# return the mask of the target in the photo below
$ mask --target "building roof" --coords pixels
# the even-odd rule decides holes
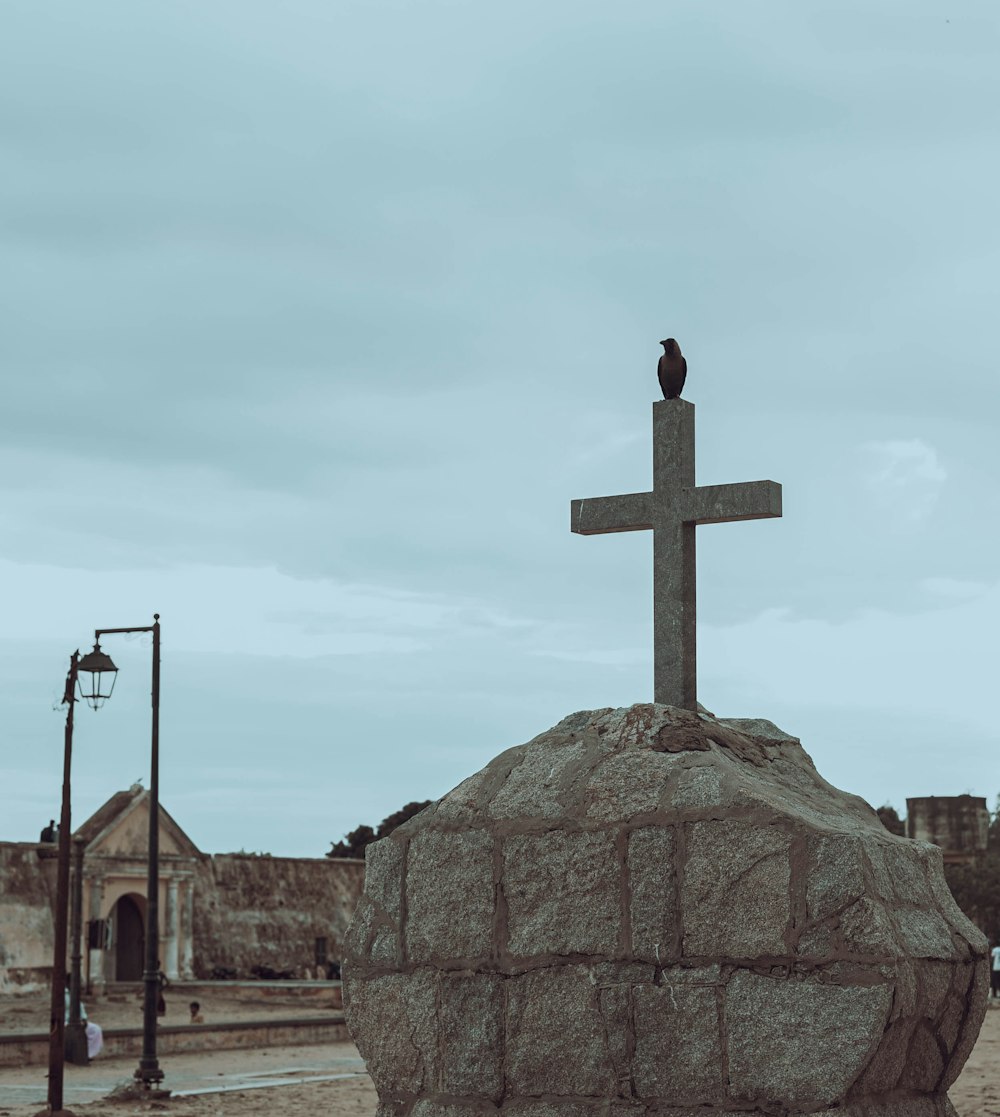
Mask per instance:
[[[113,820],[119,816],[141,796],[145,793],[145,789],[139,784],[134,784],[129,790],[116,792],[74,832],[74,836],[83,838],[88,844],[101,834],[110,824]]]
[[[127,821],[138,809],[147,814],[149,791],[137,783],[126,791],[116,792],[74,832],[74,836],[82,838],[88,848],[105,849],[110,835],[117,834],[125,837],[126,849],[136,841],[135,827]],[[161,853],[173,852],[186,856],[200,856],[200,851],[160,802],[158,814],[160,821]],[[131,839],[127,836],[129,831],[134,835]]]

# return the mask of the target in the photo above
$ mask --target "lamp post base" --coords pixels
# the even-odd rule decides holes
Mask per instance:
[[[149,1088],[161,1082],[164,1077],[164,1072],[160,1067],[156,1058],[148,1059],[144,1057],[140,1060],[139,1066],[134,1072],[133,1077],[145,1087]]]

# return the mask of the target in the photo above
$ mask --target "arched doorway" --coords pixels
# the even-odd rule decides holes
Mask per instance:
[[[144,917],[140,904],[145,905],[142,896],[127,895],[120,896],[113,909],[113,927],[114,981],[142,981],[144,961]]]

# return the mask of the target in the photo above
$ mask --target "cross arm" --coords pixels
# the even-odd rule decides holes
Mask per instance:
[[[571,501],[571,532],[585,535],[642,530],[650,530],[653,526],[653,492],[648,492],[587,499]]]
[[[683,516],[685,522],[701,524],[780,517],[782,513],[782,485],[769,480],[751,482],[697,487],[687,491]]]

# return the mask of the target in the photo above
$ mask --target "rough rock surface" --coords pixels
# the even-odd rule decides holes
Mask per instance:
[[[945,1095],[972,1048],[986,1010],[986,940],[959,911],[945,885],[938,848],[889,835],[867,804],[826,784],[797,740],[765,721],[723,720],[655,704],[574,714],[529,743],[509,750],[368,851],[365,892],[348,935],[345,972],[349,1025],[379,1091],[382,1117],[471,1117],[497,1110],[524,1117],[653,1116],[813,1113],[836,1106],[841,1117],[942,1117],[953,1112]]]

